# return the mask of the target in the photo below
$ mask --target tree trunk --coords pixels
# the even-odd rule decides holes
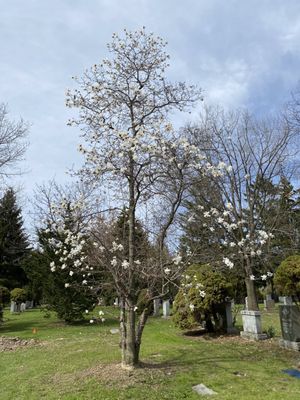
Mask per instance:
[[[251,280],[250,277],[253,273],[251,259],[248,257],[246,257],[244,266],[246,275],[245,280],[247,295],[248,306],[248,310],[253,311],[259,311],[258,303],[255,289],[254,280]]]
[[[124,299],[121,299],[120,302],[120,327],[121,343],[120,343],[122,358],[122,365],[126,364],[125,363],[125,359],[126,343],[126,323],[125,304]]]
[[[126,326],[125,345],[122,349],[122,363],[123,367],[128,368],[132,368],[137,366],[139,361],[139,347],[136,346],[136,341],[135,316],[135,312],[132,306],[130,306],[127,311]]]
[[[147,320],[149,316],[149,306],[147,306],[143,311],[139,319],[136,335],[136,353],[139,360],[140,347],[141,345],[141,340],[144,328],[146,324]]]
[[[256,294],[255,290],[254,281],[247,277],[245,280],[247,294],[248,306],[248,310],[253,311],[259,311],[259,309]]]

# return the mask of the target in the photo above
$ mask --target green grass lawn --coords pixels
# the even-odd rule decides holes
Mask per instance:
[[[110,333],[110,329],[118,326],[115,310],[107,309],[108,313],[113,315],[100,325],[80,324],[68,326],[58,321],[54,316],[46,320],[40,310],[31,310],[19,315],[11,315],[7,310],[5,324],[0,327],[0,336],[39,339],[40,345],[21,347],[14,351],[0,352],[0,400],[66,399],[70,400],[87,399],[115,400],[128,399],[169,399],[198,399],[202,397],[192,391],[192,386],[202,383],[218,393],[217,398],[222,400],[249,399],[300,400],[300,380],[282,373],[283,369],[295,367],[300,360],[300,354],[278,348],[278,338],[280,334],[278,311],[271,313],[263,313],[263,329],[274,326],[277,337],[263,342],[248,342],[236,336],[211,337],[207,336],[196,337],[186,336],[172,325],[172,321],[159,318],[151,318],[145,330],[142,347],[141,357],[145,367],[132,372],[121,370],[120,365],[119,337]],[[37,328],[37,334],[32,333],[33,328]]]

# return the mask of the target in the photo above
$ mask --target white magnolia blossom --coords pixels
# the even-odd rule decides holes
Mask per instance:
[[[234,266],[234,264],[229,258],[225,257],[223,259],[224,264],[230,268],[228,269],[232,269]]]
[[[257,280],[261,279],[262,281],[266,281],[267,279],[272,277],[273,275],[273,273],[269,271],[267,272],[266,273],[266,274],[261,275],[260,278],[256,278],[254,275],[250,275],[250,280]]]
[[[112,257],[114,258],[111,260],[111,264],[114,268],[115,267],[118,265],[118,261],[117,261],[116,257]]]
[[[127,260],[123,260],[121,265],[122,265],[123,268],[126,269],[129,267],[129,262]]]
[[[180,264],[182,260],[182,256],[178,254],[179,255],[175,255],[177,256],[172,259],[174,260],[172,260],[175,265],[179,265]]]

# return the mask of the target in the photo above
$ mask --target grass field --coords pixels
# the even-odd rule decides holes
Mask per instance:
[[[40,310],[31,310],[19,315],[10,315],[7,310],[5,324],[0,327],[0,336],[27,338],[37,338],[39,345],[21,347],[14,351],[7,351],[0,353],[0,400],[13,400],[62,399],[66,400],[97,399],[105,400],[138,399],[169,399],[198,399],[202,397],[192,391],[191,387],[201,382],[218,393],[215,397],[222,400],[249,399],[262,400],[300,400],[300,380],[284,374],[281,370],[295,367],[300,360],[300,355],[291,351],[283,350],[278,347],[278,338],[280,331],[277,310],[272,313],[263,313],[263,327],[267,330],[271,325],[275,330],[277,337],[263,342],[248,342],[237,336],[210,337],[206,336],[186,336],[174,327],[171,320],[165,320],[161,318],[151,318],[145,330],[141,356],[144,367],[132,372],[121,370],[120,365],[119,336],[110,333],[110,329],[118,326],[116,311],[108,308],[107,313],[112,316],[101,325],[79,324],[68,326],[57,320],[54,315],[46,320]],[[34,327],[37,331],[36,335],[32,333]]]

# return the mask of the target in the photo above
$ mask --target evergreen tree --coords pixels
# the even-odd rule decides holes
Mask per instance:
[[[22,217],[20,208],[18,207],[15,193],[13,189],[9,188],[0,201],[0,281],[5,286],[10,289],[17,287],[21,287],[25,285],[27,281],[27,277],[22,267],[22,261],[29,251],[29,245],[28,238],[24,230]]]
[[[70,201],[64,200],[64,207],[60,207],[60,213],[59,217],[61,221],[60,226],[48,224],[45,228],[38,230],[38,239],[41,251],[34,256],[35,260],[36,271],[29,275],[33,278],[32,287],[36,287],[42,280],[42,297],[52,310],[56,312],[58,317],[68,322],[83,319],[84,311],[93,309],[97,300],[95,294],[93,294],[82,285],[82,279],[81,275],[74,274],[70,275],[70,269],[75,261],[71,259],[53,274],[50,269],[51,265],[58,265],[60,256],[58,253],[56,243],[61,243],[65,241],[66,229],[74,233],[79,233],[80,227],[72,205]],[[72,285],[66,289],[65,283],[72,278]],[[89,245],[87,240],[83,253],[87,254]],[[69,245],[71,250],[71,242]]]

